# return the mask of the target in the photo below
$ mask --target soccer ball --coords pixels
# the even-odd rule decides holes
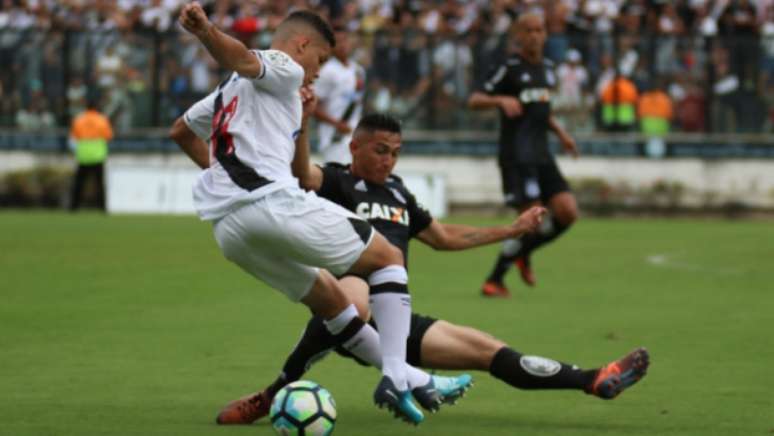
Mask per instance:
[[[319,384],[309,381],[297,381],[287,385],[279,391],[273,399],[270,411],[270,419],[275,430],[281,435],[318,436],[326,436],[332,433],[336,417],[335,403],[330,393]]]

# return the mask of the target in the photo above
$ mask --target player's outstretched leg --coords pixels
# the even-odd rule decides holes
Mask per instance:
[[[638,348],[620,359],[613,362],[605,366],[599,370],[593,382],[587,387],[586,392],[604,399],[613,399],[626,389],[636,383],[646,375],[649,364],[649,354],[645,348]]]
[[[388,376],[383,376],[374,393],[374,402],[380,409],[385,407],[393,413],[396,418],[400,418],[412,424],[417,425],[424,420],[424,415],[416,406],[413,402],[411,392],[398,390],[392,381]]]

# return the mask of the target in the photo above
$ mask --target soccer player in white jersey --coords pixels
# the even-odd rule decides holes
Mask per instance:
[[[411,303],[402,253],[361,219],[343,208],[300,189],[291,171],[296,139],[301,133],[306,100],[307,116],[316,101],[309,87],[335,44],[332,30],[324,20],[312,12],[298,11],[288,16],[277,28],[270,50],[250,51],[240,42],[218,30],[208,19],[199,3],[190,3],[181,9],[180,24],[196,36],[220,65],[234,73],[211,94],[191,107],[173,126],[171,136],[204,171],[194,186],[194,204],[201,218],[212,222],[215,238],[225,257],[249,273],[282,292],[293,301],[300,301],[325,320],[325,325],[343,346],[358,356],[381,367],[383,376],[374,393],[374,402],[415,425],[423,420],[423,415],[413,402],[413,396],[437,395],[430,375],[406,364],[406,343],[411,313]],[[370,286],[377,289],[370,301],[374,318],[382,330],[381,336],[357,317],[357,310],[347,299],[335,277],[346,272],[368,277]],[[209,149],[202,138],[209,138]]]
[[[349,148],[352,132],[361,116],[365,86],[365,69],[350,57],[352,44],[350,34],[344,28],[336,27],[334,31],[336,44],[332,51],[333,56],[322,66],[318,78],[314,84],[314,90],[318,100],[317,108],[314,114],[318,121],[318,131],[319,149],[324,162],[336,162],[344,164],[352,163]]]

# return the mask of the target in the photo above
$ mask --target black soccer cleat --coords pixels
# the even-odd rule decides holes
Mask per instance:
[[[374,393],[374,401],[378,408],[382,408],[386,407],[394,416],[412,424],[417,425],[424,420],[424,415],[416,406],[413,402],[411,393],[408,390],[404,391],[399,391],[389,377],[383,376]]]

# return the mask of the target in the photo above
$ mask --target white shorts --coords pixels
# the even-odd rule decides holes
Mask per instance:
[[[247,272],[283,293],[293,301],[298,301],[307,295],[319,272],[318,268],[323,268],[338,276],[348,271],[367,247],[373,237],[373,230],[367,222],[340,206],[318,196],[312,192],[306,192],[298,188],[287,188],[269,194],[232,212],[214,223],[214,236],[225,257],[238,265]]]

